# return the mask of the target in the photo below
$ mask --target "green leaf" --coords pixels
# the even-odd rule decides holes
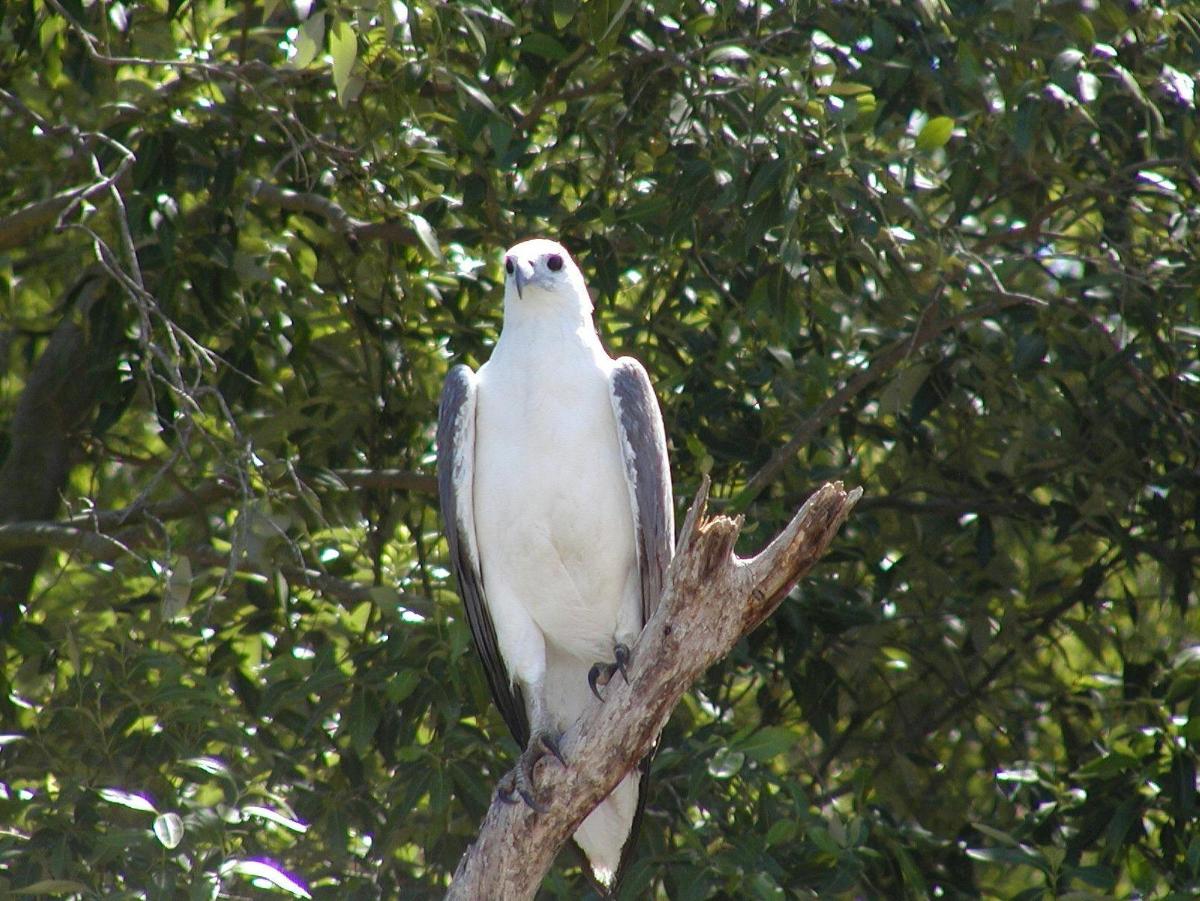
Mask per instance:
[[[160,843],[167,849],[173,849],[179,845],[184,835],[183,821],[177,813],[169,812],[156,817],[153,824],[153,830]]]
[[[442,260],[442,252],[436,234],[428,221],[421,215],[409,212],[407,217],[417,236],[422,246],[435,260]]]
[[[346,105],[346,91],[357,55],[357,38],[353,29],[349,23],[343,20],[338,20],[330,31],[330,50],[332,58],[332,75],[339,102]]]
[[[783,727],[767,727],[758,730],[739,743],[736,748],[756,761],[763,762],[767,761],[794,748],[799,743],[799,736],[790,729]]]
[[[1046,861],[1039,855],[1030,850],[1023,847],[1014,848],[968,848],[965,853],[971,858],[985,862],[1008,865],[1029,866],[1044,870],[1047,869]]]
[[[614,45],[619,34],[620,27],[634,0],[594,0],[585,6],[589,13],[588,22],[588,31],[592,41],[600,52],[607,52]]]
[[[552,9],[552,15],[555,28],[563,32],[570,24],[574,18],[578,9],[578,5],[576,0],[553,0]]]
[[[710,775],[717,779],[730,779],[739,772],[744,763],[745,756],[743,752],[724,747],[717,750],[709,760],[707,769]]]
[[[798,823],[794,820],[785,819],[774,822],[768,830],[766,837],[766,843],[768,847],[793,842],[799,831]]]
[[[556,38],[544,33],[534,32],[521,38],[520,46],[522,51],[553,61],[558,61],[564,59],[568,56],[568,51]]]
[[[421,674],[415,670],[408,669],[400,672],[388,684],[386,691],[388,701],[393,704],[398,704],[404,701],[416,688],[421,682]]]
[[[283,814],[275,810],[259,805],[248,805],[240,809],[243,815],[254,816],[276,824],[298,834],[304,834],[309,828],[308,824],[300,821],[293,816]]]
[[[954,126],[954,119],[944,116],[939,116],[928,120],[922,128],[916,139],[916,145],[918,149],[928,152],[943,147],[950,139]]]
[[[1073,775],[1081,780],[1104,779],[1127,772],[1135,771],[1139,765],[1138,759],[1125,753],[1109,751],[1078,768]]]
[[[1068,879],[1077,880],[1095,888],[1108,891],[1115,885],[1116,877],[1111,868],[1101,865],[1089,865],[1091,866],[1069,867],[1065,868],[1064,873]]]
[[[299,29],[295,43],[295,54],[288,60],[288,65],[295,69],[303,69],[311,64],[323,48],[325,29],[325,13],[321,12],[311,16],[303,22]]]
[[[879,393],[879,411],[895,417],[908,408],[920,387],[928,377],[932,368],[930,364],[917,362],[903,368]]]
[[[753,205],[769,192],[781,189],[780,181],[787,168],[787,160],[780,158],[775,158],[765,162],[760,166],[751,180],[747,193],[746,202]]]
[[[292,876],[271,862],[264,860],[232,860],[222,865],[220,871],[223,875],[233,874],[245,877],[259,887],[270,887],[300,898],[311,898],[311,895],[305,886]]]
[[[826,828],[822,825],[813,825],[805,830],[805,838],[812,842],[822,852],[835,856],[840,855],[842,848]]]
[[[751,54],[742,47],[735,45],[726,45],[718,48],[710,52],[706,57],[706,61],[709,65],[742,62],[747,61],[751,59]]]
[[[495,106],[490,97],[480,89],[463,78],[459,77],[454,79],[458,85],[468,96],[485,109],[499,117],[500,115],[499,111]]]
[[[186,556],[181,555],[175,562],[169,573],[163,595],[161,615],[164,619],[169,620],[181,614],[186,608],[191,592],[193,577],[190,559]]]
[[[154,813],[156,809],[153,804],[143,795],[124,791],[119,789],[107,788],[98,790],[99,795],[106,801],[136,810]]]
[[[836,82],[830,85],[822,87],[818,90],[818,94],[822,96],[842,96],[851,97],[871,93],[872,89],[870,85],[854,82]]]

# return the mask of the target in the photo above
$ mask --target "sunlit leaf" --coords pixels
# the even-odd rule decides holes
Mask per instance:
[[[751,55],[742,47],[734,45],[728,45],[716,49],[709,53],[705,61],[710,64],[716,64],[747,61],[751,59]]]
[[[257,817],[267,820],[297,833],[302,834],[308,830],[309,826],[291,816],[287,816],[273,809],[258,805],[247,805],[241,808],[243,814]]]
[[[295,43],[296,53],[289,61],[289,65],[297,69],[303,69],[310,65],[316,58],[323,48],[325,32],[325,13],[321,12],[311,16],[304,21],[300,27]]]
[[[184,835],[184,828],[182,820],[177,813],[169,812],[156,817],[153,824],[153,831],[160,842],[166,849],[173,849],[179,845]]]
[[[425,250],[433,257],[438,260],[442,260],[442,252],[436,235],[432,227],[426,219],[418,214],[409,212],[407,216],[410,223]]]
[[[106,801],[136,810],[148,812],[156,812],[155,806],[145,795],[112,788],[99,789],[99,795]]]
[[[921,129],[917,137],[916,143],[919,150],[930,151],[943,147],[950,139],[954,126],[954,119],[944,116],[930,118]]]
[[[295,878],[270,861],[262,860],[232,860],[222,865],[221,870],[222,874],[239,875],[252,881],[256,886],[275,889],[299,898],[312,898],[308,889]]]
[[[727,779],[737,774],[745,760],[745,752],[732,750],[728,748],[720,748],[709,760],[707,769],[710,775],[717,779]]]
[[[346,103],[346,90],[357,56],[358,43],[354,30],[346,20],[338,20],[330,31],[330,50],[332,58],[332,77],[339,100]]]

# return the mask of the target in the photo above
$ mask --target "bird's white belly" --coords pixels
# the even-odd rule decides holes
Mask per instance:
[[[501,373],[483,373],[479,394],[474,499],[477,537],[485,589],[490,604],[502,594],[523,606],[548,641],[566,654],[592,661],[610,659],[620,620],[629,620],[640,603],[632,512],[606,374],[593,366],[574,373],[559,368],[556,380],[545,381],[530,373],[506,380]]]

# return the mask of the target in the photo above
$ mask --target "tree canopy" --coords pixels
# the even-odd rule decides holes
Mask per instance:
[[[628,898],[1187,896],[1200,889],[1200,623],[1196,583],[1200,560],[1200,20],[1191,4],[1116,0],[872,3],[567,0],[503,5],[367,0],[13,0],[0,8],[0,890],[87,897],[440,897],[515,749],[491,703],[448,572],[432,485],[435,398],[450,364],[484,362],[501,323],[501,250],[528,235],[552,235],[573,250],[591,285],[606,346],[644,362],[663,404],[679,508],[710,475],[714,507],[746,516],[740,550],[753,551],[827,478],[866,492],[825,562],[678,707],[663,736],[638,858],[621,893]],[[580,897],[585,885],[567,854],[545,882],[545,897]]]

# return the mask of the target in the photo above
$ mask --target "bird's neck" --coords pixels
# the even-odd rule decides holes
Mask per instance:
[[[564,302],[564,298],[534,297],[506,299],[503,324],[499,345],[514,344],[544,346],[566,352],[576,349],[593,352],[601,346],[593,323],[591,302],[587,299],[573,298]]]

